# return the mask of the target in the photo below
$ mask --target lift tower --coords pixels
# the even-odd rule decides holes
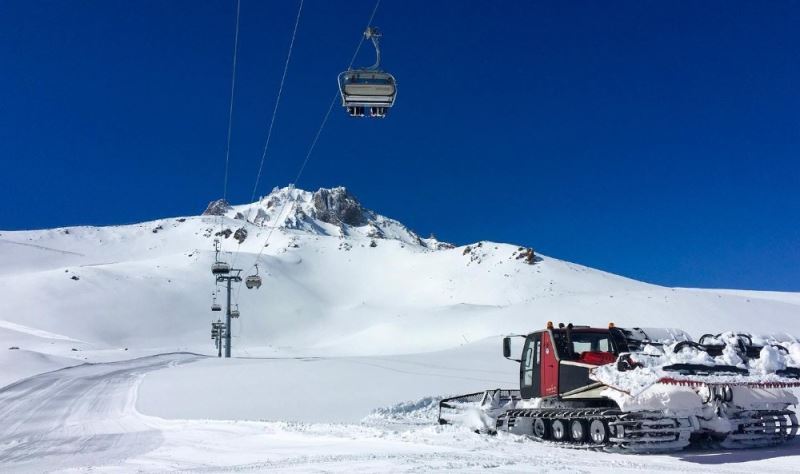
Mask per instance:
[[[217,282],[224,283],[226,284],[227,293],[226,318],[224,338],[225,342],[225,358],[231,358],[231,321],[232,317],[231,306],[231,287],[233,282],[242,282],[242,277],[238,275],[243,271],[239,269],[230,268],[228,274],[216,276]]]
[[[218,351],[218,357],[222,357],[222,340],[224,327],[224,323],[219,320],[212,323],[212,328],[211,337],[215,342],[215,346]]]
[[[231,358],[231,319],[239,317],[240,313],[237,304],[235,309],[232,310],[231,298],[232,288],[232,283],[238,283],[243,281],[241,275],[242,269],[231,268],[229,264],[220,260],[220,242],[216,238],[214,242],[215,250],[215,261],[210,268],[215,278],[217,283],[225,283],[227,291],[226,312],[226,320],[223,326],[222,322],[212,323],[212,338],[216,337],[217,343],[217,347],[220,351],[221,357],[220,341],[221,333],[224,329],[225,358]],[[258,274],[258,263],[254,264],[256,274],[247,276],[246,281],[246,287],[249,289],[259,289],[262,283],[262,279]],[[212,306],[212,311],[218,311],[221,309],[214,298]]]
[[[214,239],[214,251],[215,255],[214,262],[211,266],[211,273],[214,277],[217,283],[225,283],[228,296],[225,313],[225,321],[224,325],[219,319],[216,323],[211,323],[211,338],[215,339],[219,353],[219,357],[222,357],[221,339],[225,338],[225,358],[231,357],[231,319],[235,319],[239,317],[239,305],[237,304],[235,308],[231,310],[231,284],[241,282],[243,278],[239,275],[243,272],[241,268],[233,268],[219,258],[220,250],[219,239]],[[247,277],[245,284],[248,290],[261,288],[261,277],[258,273],[258,263],[254,264],[256,273]],[[216,292],[211,307],[211,311],[219,311],[223,309],[217,304]]]
[[[242,278],[239,275],[242,269],[234,269],[227,263],[220,259],[220,243],[218,239],[215,239],[215,261],[211,267],[212,274],[215,276],[217,282],[226,284],[227,291],[226,320],[224,328],[225,352],[225,358],[231,358],[231,286],[233,282],[241,282]]]

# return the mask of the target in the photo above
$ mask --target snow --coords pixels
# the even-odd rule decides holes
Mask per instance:
[[[166,418],[200,418],[305,422],[340,422],[357,423],[366,417],[375,415],[373,410],[436,395],[440,397],[500,387],[513,387],[519,382],[517,365],[497,356],[501,342],[498,337],[459,348],[435,353],[388,356],[271,358],[223,360],[212,358],[173,370],[154,373],[147,376],[140,387],[138,405],[142,412]],[[168,391],[172,396],[166,401],[162,395]],[[236,403],[220,403],[220,400],[236,400]],[[209,388],[198,393],[197,386]]]
[[[67,472],[158,472],[182,470],[220,472],[227,471],[334,472],[413,472],[437,470],[476,472],[491,468],[497,472],[544,472],[647,471],[684,472],[688,470],[743,472],[768,469],[772,472],[792,472],[796,465],[797,443],[778,448],[748,452],[685,452],[678,455],[636,456],[564,449],[517,436],[500,433],[496,436],[477,435],[465,427],[435,425],[430,399],[386,408],[361,423],[312,423],[183,419],[169,420],[141,413],[136,407],[139,383],[157,374],[178,373],[205,361],[191,354],[165,354],[116,363],[90,364],[51,373],[17,384],[0,392],[0,416],[13,423],[0,425],[0,444],[4,472],[37,472],[57,470]]]
[[[688,387],[679,387],[660,385],[650,386],[633,396],[611,388],[605,389],[603,394],[616,401],[623,411],[656,411],[668,408],[670,413],[680,416],[689,416],[699,412],[702,404],[695,391]]]
[[[510,435],[478,436],[467,427],[437,426],[435,406],[439,398],[493,388],[516,388],[519,367],[501,356],[500,337],[540,329],[548,320],[603,326],[680,328],[694,335],[732,331],[764,333],[764,327],[800,335],[800,296],[788,293],[668,288],[644,283],[538,254],[532,266],[518,257],[527,247],[485,241],[452,248],[434,239],[423,239],[400,223],[344,200],[342,191],[327,194],[328,214],[315,209],[315,193],[283,188],[251,204],[231,207],[226,216],[189,216],[121,226],[64,228],[28,231],[0,231],[0,405],[0,468],[3,472],[64,470],[113,472],[191,470],[235,470],[408,472],[446,469],[460,472],[493,469],[499,472],[690,470],[749,471],[756,469],[791,472],[798,461],[797,444],[746,453],[715,452],[643,457],[572,451]],[[248,231],[243,243],[221,236],[225,259],[248,272],[258,263],[265,283],[260,290],[233,289],[242,317],[233,324],[233,360],[218,360],[210,338],[210,322],[217,319],[208,309],[214,285],[208,268],[215,257],[210,249],[221,224],[223,229]],[[787,356],[768,349],[753,370],[773,373],[779,365],[800,366],[800,343],[793,342]],[[689,360],[699,360],[702,354],[681,354]]]
[[[794,360],[790,357],[784,357],[782,353],[777,348],[770,346],[765,346],[761,349],[759,358],[750,361],[750,370],[756,373],[763,374],[773,373],[779,370],[783,370],[787,367],[787,363],[794,363]]]
[[[0,365],[3,369],[0,372],[0,387],[8,385],[19,380],[27,378],[42,373],[78,364],[79,362],[72,359],[59,357],[26,350],[0,350]]]
[[[686,346],[675,352],[679,341],[661,346],[647,345],[639,352],[633,353],[629,356],[635,367],[622,370],[615,364],[609,364],[593,369],[590,376],[595,379],[630,397],[643,397],[656,384],[661,383],[666,379],[671,383],[675,381],[743,385],[755,385],[763,383],[782,384],[786,386],[798,386],[798,380],[776,374],[776,371],[784,369],[788,366],[797,367],[790,351],[785,352],[772,345],[766,345],[761,349],[759,358],[749,360],[747,365],[737,351],[737,339],[733,333],[727,333],[716,339],[706,340],[706,343],[723,344],[722,354],[712,358],[707,352],[691,346]],[[731,366],[748,370],[747,374],[738,374],[722,373],[706,375],[684,374],[668,368],[675,364],[689,364],[711,368],[718,366]],[[664,402],[661,406],[670,406]],[[679,409],[685,408],[680,404]]]

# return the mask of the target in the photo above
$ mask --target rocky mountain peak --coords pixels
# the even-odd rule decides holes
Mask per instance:
[[[398,221],[381,215],[363,206],[359,200],[344,187],[321,188],[314,192],[307,191],[290,187],[276,188],[253,204],[230,206],[224,199],[211,202],[203,215],[224,215],[232,219],[248,222],[257,226],[272,226],[319,235],[375,239],[396,240],[404,243],[429,249],[453,248],[451,244],[440,242],[434,238],[424,239]]]
[[[336,187],[331,189],[321,188],[313,194],[312,200],[316,217],[320,220],[327,223],[337,225],[341,223],[351,226],[355,226],[360,227],[368,224],[370,219],[365,215],[367,212],[363,207],[359,201],[344,187]]]
[[[232,209],[232,207],[229,202],[224,199],[218,199],[209,203],[206,209],[202,214],[203,215],[219,216],[224,215]]]

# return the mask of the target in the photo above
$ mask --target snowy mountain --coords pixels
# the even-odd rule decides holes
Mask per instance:
[[[222,240],[223,258],[249,274],[257,262],[266,283],[259,291],[235,287],[234,295],[243,317],[234,324],[235,350],[251,353],[274,350],[347,354],[408,353],[446,349],[499,334],[530,331],[550,320],[605,325],[610,321],[629,326],[676,326],[692,332],[718,332],[727,329],[800,332],[799,294],[663,288],[540,255],[528,247],[485,241],[457,247],[436,240],[422,238],[402,224],[366,208],[344,188],[322,189],[312,192],[281,187],[253,204],[230,206],[219,201],[211,204],[203,215],[164,219],[134,225],[0,232],[0,340],[8,346],[19,346],[54,357],[75,357],[72,347],[102,349],[188,348],[200,352],[212,352],[208,324],[219,315],[208,310],[215,287],[209,268],[214,258],[213,239]]]
[[[267,196],[252,204],[232,206],[223,200],[211,202],[203,215],[223,216],[263,227],[272,226],[301,231],[308,234],[341,237],[367,237],[373,239],[390,239],[430,249],[439,249],[452,248],[451,244],[440,242],[434,238],[423,239],[398,221],[383,216],[363,207],[357,199],[342,186],[330,189],[323,188],[313,193],[293,188],[276,188]]]
[[[7,456],[12,470],[33,471],[105,465],[113,471],[195,469],[223,470],[240,465],[244,439],[252,470],[352,469],[354,462],[373,471],[429,470],[443,465],[462,472],[511,463],[528,472],[532,466],[565,469],[563,451],[510,436],[479,438],[468,429],[434,427],[437,397],[518,384],[519,367],[500,356],[500,335],[533,331],[549,320],[599,325],[678,327],[694,335],[732,330],[800,335],[800,293],[664,288],[541,255],[529,247],[485,241],[459,246],[420,237],[401,223],[366,208],[343,187],[312,192],[282,187],[251,204],[211,203],[203,215],[169,218],[125,226],[74,227],[29,231],[0,231],[0,389],[0,415],[18,420],[0,433],[0,458]],[[233,325],[233,360],[173,353],[180,350],[215,356],[210,334],[212,292],[222,302],[210,272],[215,238],[222,242],[222,259],[249,274],[257,264],[265,285],[256,291],[235,285],[233,295],[242,315]],[[640,473],[655,462],[666,470],[685,470],[687,459],[665,457],[638,463],[610,454],[596,453],[590,458],[575,457],[567,468],[595,470],[625,466]],[[42,374],[10,386],[25,377],[86,362],[108,362]],[[796,463],[791,444],[779,469],[791,470]],[[44,441],[28,445],[18,440],[32,432]],[[109,434],[123,441],[107,444]]]

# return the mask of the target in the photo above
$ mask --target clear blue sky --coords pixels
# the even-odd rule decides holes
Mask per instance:
[[[398,77],[398,104],[385,121],[353,120],[337,107],[298,186],[307,190],[345,184],[369,207],[404,222],[417,231],[460,244],[483,239],[524,244],[552,256],[664,285],[800,290],[800,2],[737,1],[417,1],[383,0],[374,23],[384,30],[384,66]],[[201,212],[209,200],[221,197],[235,1],[26,1],[6,0],[0,3],[0,150],[2,169],[0,229],[23,229],[85,224],[116,224]],[[291,182],[336,88],[336,74],[347,65],[374,1],[307,0],[260,192]],[[249,201],[298,2],[243,0],[239,63],[232,141],[229,199],[236,203]],[[372,64],[371,50],[365,48],[357,64]]]

